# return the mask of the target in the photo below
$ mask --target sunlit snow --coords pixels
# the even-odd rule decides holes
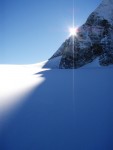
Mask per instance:
[[[75,149],[79,150],[83,149],[92,150],[99,149],[97,150],[106,149],[113,148],[113,80],[113,72],[112,68],[108,67],[100,67],[96,66],[96,62],[89,66],[84,67],[76,70],[70,69],[48,69],[42,67],[46,62],[38,64],[32,65],[0,65],[0,133],[0,146],[2,150],[39,150],[70,150],[68,149],[75,150]],[[74,82],[74,93],[73,92],[73,80]],[[73,72],[74,74],[74,81],[73,79]],[[73,93],[75,98],[73,100]]]

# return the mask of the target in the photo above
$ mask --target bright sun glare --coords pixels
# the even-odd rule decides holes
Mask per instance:
[[[77,36],[77,28],[75,27],[71,27],[70,29],[69,27],[70,36]]]

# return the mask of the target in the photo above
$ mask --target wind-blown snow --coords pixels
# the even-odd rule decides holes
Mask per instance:
[[[0,133],[0,150],[113,150],[113,72],[112,68],[107,67],[101,68],[95,68],[88,67],[91,69],[86,68],[74,70],[74,80],[73,79],[73,69],[53,69],[53,70],[41,68],[45,63],[39,63],[41,64],[21,66],[17,65],[0,65]],[[75,85],[73,86],[73,80]],[[74,87],[74,94],[73,91],[73,87]]]

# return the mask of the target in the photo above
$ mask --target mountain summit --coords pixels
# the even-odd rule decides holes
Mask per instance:
[[[54,59],[58,60],[58,67],[62,69],[63,68],[78,68],[83,66],[94,61],[96,59],[98,59],[98,64],[102,66],[107,66],[113,64],[113,0],[103,0],[96,10],[90,14],[90,15],[86,21],[78,30],[77,36],[72,36],[67,39],[56,52],[49,60],[48,62],[49,64],[49,61],[53,61]]]

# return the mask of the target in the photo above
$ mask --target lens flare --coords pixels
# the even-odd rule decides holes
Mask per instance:
[[[70,36],[77,36],[77,31],[78,33],[77,27],[73,27],[69,28],[69,30]]]

